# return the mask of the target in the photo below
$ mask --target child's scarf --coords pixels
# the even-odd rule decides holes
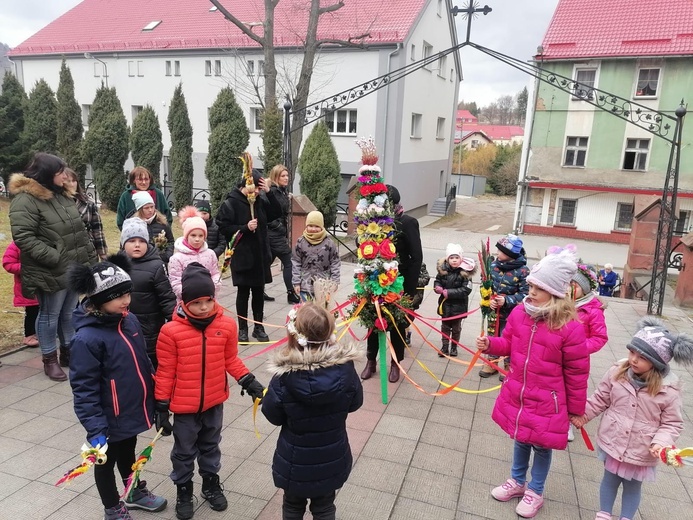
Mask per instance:
[[[323,241],[327,234],[326,230],[323,228],[318,232],[313,233],[309,233],[306,228],[303,233],[303,236],[310,244],[315,245],[319,244]]]
[[[183,238],[182,244],[191,250],[197,252],[199,252],[202,247],[203,246],[201,246],[197,248],[191,245],[187,240],[188,239]]]

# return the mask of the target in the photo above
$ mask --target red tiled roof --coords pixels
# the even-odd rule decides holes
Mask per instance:
[[[162,50],[242,48],[259,46],[223,17],[219,11],[209,11],[213,4],[204,0],[85,0],[12,50],[9,56],[37,55],[94,52],[116,52]],[[326,14],[321,17],[317,38],[343,40],[368,32],[372,35],[365,41],[370,44],[396,43],[404,41],[427,0],[350,0],[336,12]],[[307,11],[300,7],[306,3],[293,0],[280,1],[275,12],[275,45],[281,47],[302,46],[302,36],[306,33]],[[223,5],[242,22],[258,23],[264,20],[264,0],[224,0]],[[144,27],[155,20],[162,20],[152,31],[142,31]],[[262,26],[252,29],[262,35]]]
[[[475,132],[482,132],[492,140],[510,140],[514,137],[520,136],[524,136],[524,130],[522,127],[514,125],[496,125],[468,123],[464,123],[461,125],[456,125],[461,128],[465,135]]]
[[[478,121],[477,117],[472,114],[469,110],[457,110],[456,118],[457,120],[464,119],[465,121],[472,120],[473,122],[477,122]]]
[[[607,2],[600,0],[560,0],[542,43],[544,60],[615,57],[622,56],[648,56],[693,55],[693,0],[668,0],[660,2],[649,0],[614,0]]]

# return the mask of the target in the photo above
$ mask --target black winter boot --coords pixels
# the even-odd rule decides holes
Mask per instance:
[[[238,342],[248,342],[249,340],[248,333],[248,329],[247,320],[239,318],[238,323]]]
[[[452,357],[456,357],[458,356],[458,352],[457,345],[453,344],[450,348],[450,356]]]
[[[444,355],[448,355],[449,354],[448,343],[443,343],[443,345],[441,351],[438,355],[440,358],[444,357]]]
[[[287,303],[292,304],[298,304],[301,302],[300,298],[293,290],[289,290],[288,292],[287,290]]]
[[[257,324],[256,324],[253,329],[252,336],[258,340],[260,342],[268,342],[269,338],[264,329],[264,326]]]
[[[184,484],[177,485],[176,517],[180,520],[188,520],[192,518],[194,514],[193,497],[193,482],[192,480]]]
[[[216,511],[222,511],[226,509],[228,505],[227,500],[223,493],[223,489],[220,483],[220,480],[218,475],[203,476],[202,490],[201,494],[209,503],[211,508]]]
[[[64,346],[60,346],[59,349],[59,363],[61,367],[69,367],[70,361],[70,350],[68,347]]]

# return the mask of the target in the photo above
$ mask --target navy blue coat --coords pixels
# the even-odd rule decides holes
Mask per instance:
[[[127,439],[151,428],[154,410],[153,369],[147,354],[144,336],[137,318],[130,312],[125,317],[116,314],[98,315],[86,313],[83,301],[74,311],[73,318],[76,333],[71,343],[70,370],[70,382],[72,387],[75,413],[87,432],[87,440],[104,434],[110,442]]]
[[[335,345],[301,351],[289,348],[278,349],[270,363],[270,371],[274,374],[262,403],[262,412],[271,423],[281,427],[272,467],[275,485],[291,495],[307,498],[323,496],[343,486],[349,476],[352,465],[352,456],[346,429],[346,420],[349,413],[358,409],[363,404],[363,391],[360,379],[354,368],[354,361],[364,355],[358,347]]]

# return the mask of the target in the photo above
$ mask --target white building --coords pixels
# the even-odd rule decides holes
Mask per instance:
[[[194,131],[193,144],[196,188],[207,186],[204,170],[208,144],[208,110],[222,87],[230,85],[247,117],[251,136],[249,148],[258,166],[263,166],[257,157],[262,145],[258,122],[259,96],[263,94],[263,52],[259,46],[228,21],[211,4],[196,0],[119,0],[115,2],[85,0],[11,51],[15,72],[27,91],[42,77],[56,90],[62,58],[66,59],[74,78],[76,99],[82,106],[85,125],[95,91],[104,82],[116,89],[129,124],[143,106],[151,104],[159,116],[164,146],[163,173],[168,173],[167,153],[171,143],[166,120],[174,88],[182,82]],[[373,135],[379,146],[380,162],[387,182],[399,186],[404,207],[416,214],[426,213],[436,198],[444,196],[449,183],[457,96],[461,72],[459,53],[454,53],[336,111],[330,126],[346,183],[358,170],[361,152],[354,142],[357,137]],[[365,48],[324,46],[317,59],[308,102],[315,102],[457,45],[454,23],[450,10],[452,0],[362,0],[347,2],[342,8],[321,18],[318,38],[343,40],[368,32]],[[278,93],[289,92],[296,82],[303,57],[300,41],[308,10],[298,10],[295,2],[280,2],[275,13],[275,45],[277,49]],[[234,16],[260,31],[265,6],[262,0],[223,3]],[[304,129],[304,142],[312,128],[311,124]]]

